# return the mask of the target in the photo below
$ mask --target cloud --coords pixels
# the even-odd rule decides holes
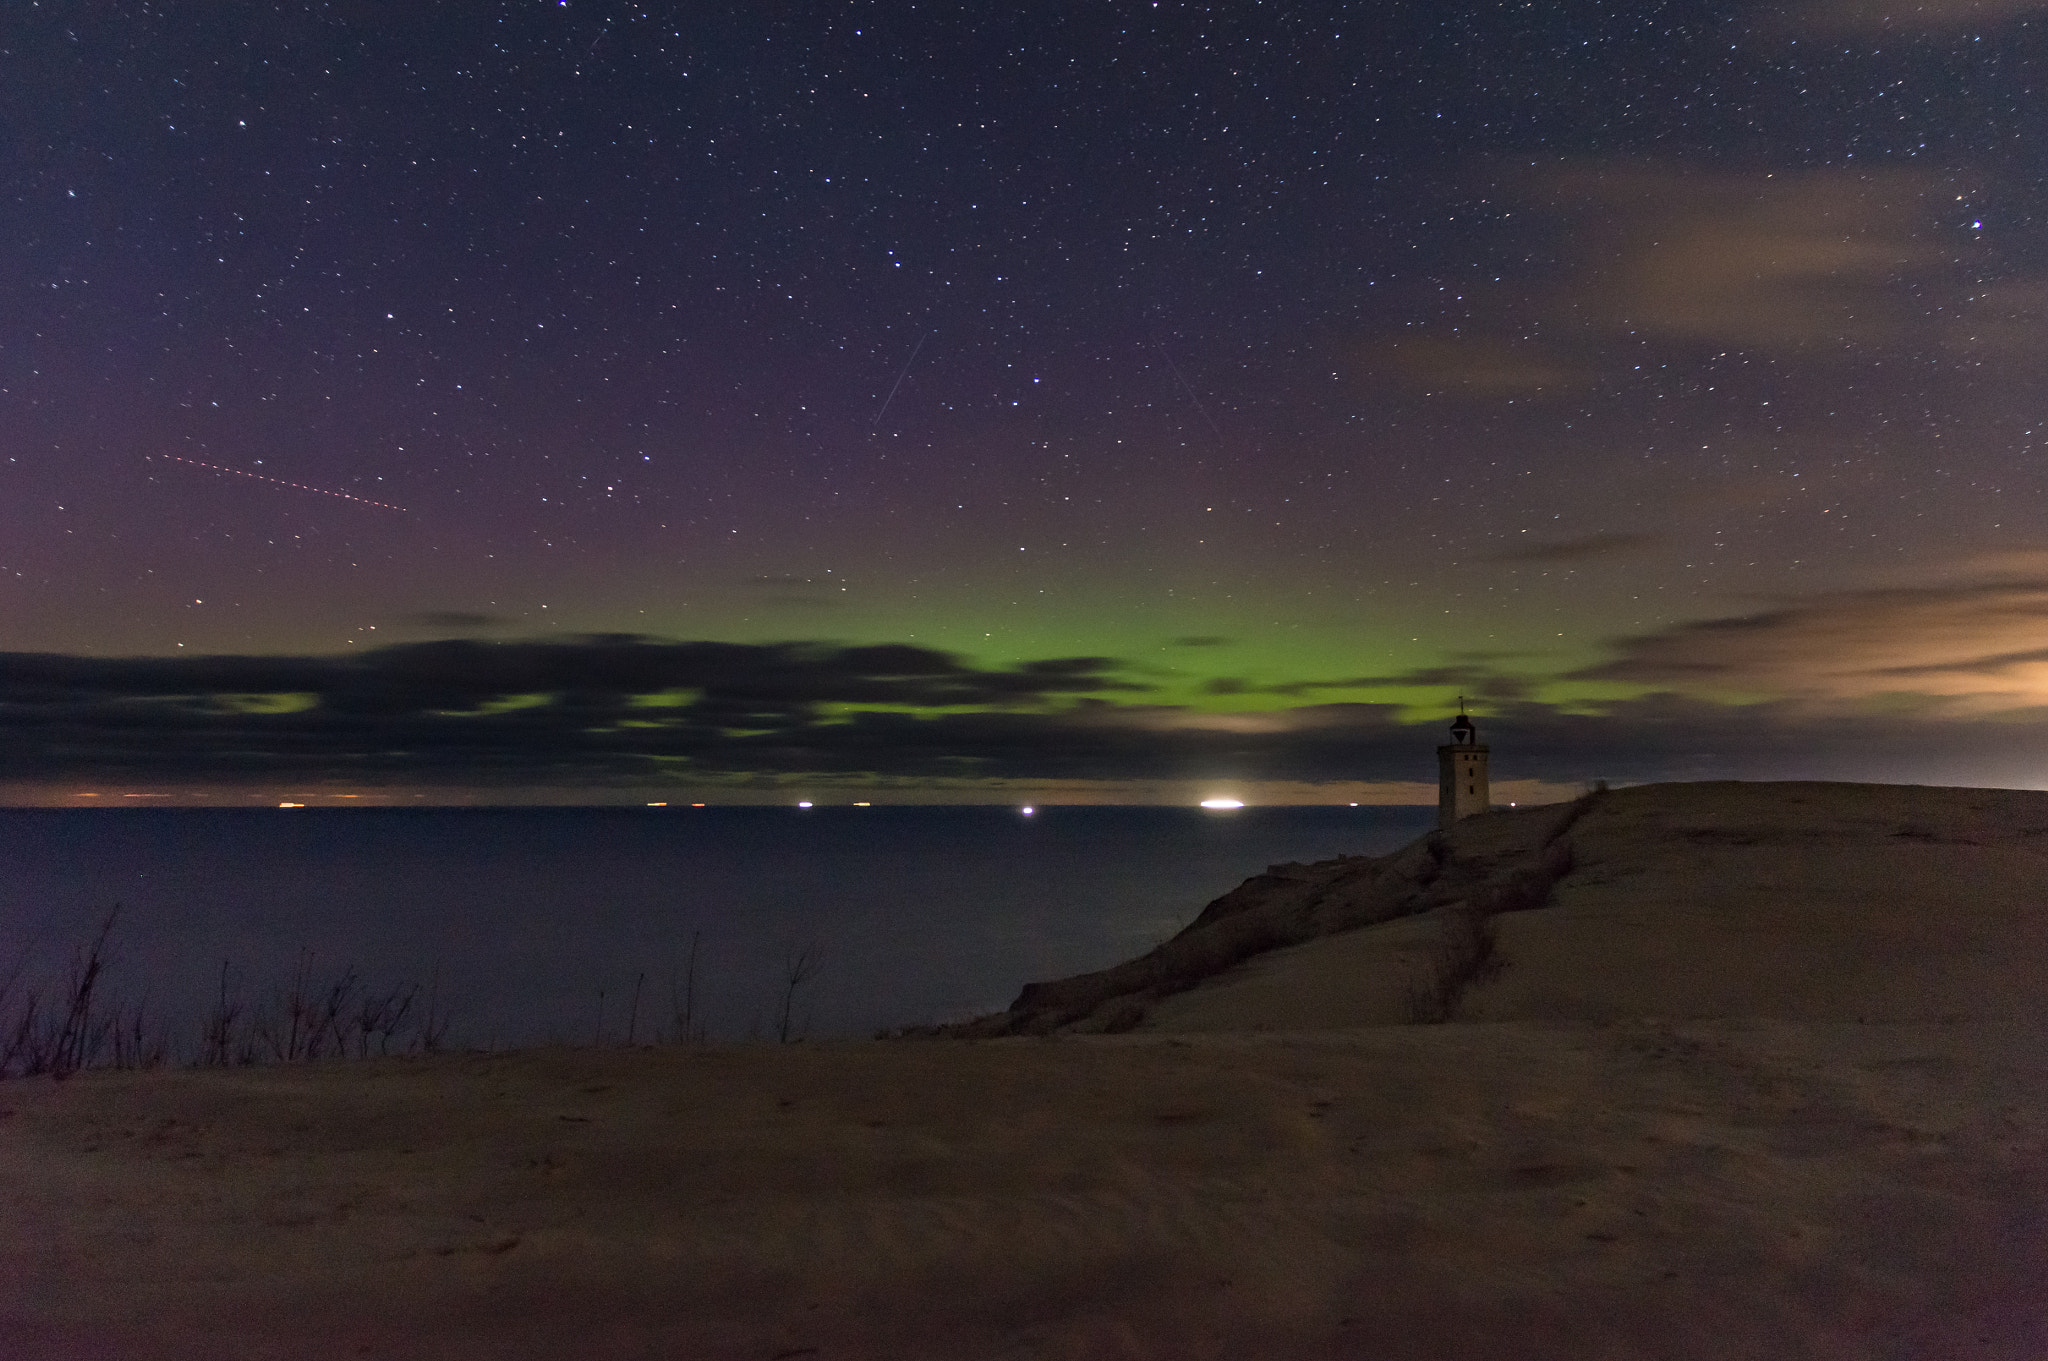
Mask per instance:
[[[1850,32],[1936,30],[1994,26],[2031,14],[2048,12],[2048,0],[1821,0],[1795,8],[1781,26],[1795,32],[1834,34]]]
[[[1535,196],[1565,221],[1579,252],[1578,269],[1553,308],[1555,321],[1589,323],[1602,331],[1762,350],[1895,342],[1927,311],[1910,292],[1952,262],[1953,251],[1938,248],[1937,198],[1952,205],[1954,188],[1912,171],[1722,173],[1650,163],[1573,164],[1547,172],[1536,183]]]
[[[1527,658],[1524,653],[1478,651],[1453,654],[1446,664],[1397,672],[1289,682],[1247,688],[1246,692],[1301,697],[1324,691],[1435,690],[1445,702],[1458,695],[1480,699],[1509,701],[1524,699],[1535,690],[1535,680],[1524,671],[1508,670],[1500,664]]]
[[[405,627],[451,632],[479,631],[506,626],[513,621],[502,617],[478,613],[455,611],[425,611],[402,616],[398,622]]]
[[[2030,360],[2048,340],[2048,277],[2000,272],[1993,247],[1959,215],[1966,182],[1911,168],[1734,171],[1678,161],[1589,159],[1500,167],[1494,190],[1512,197],[1555,262],[1543,281],[1472,277],[1460,286],[1471,310],[1458,333],[1417,331],[1417,316],[1358,343],[1353,355],[1373,377],[1445,397],[1490,401],[1539,401],[1580,392],[1626,353],[1639,362],[1644,341],[1696,352],[1736,350],[1780,358],[1825,357],[1904,347]]]
[[[1534,344],[1471,336],[1436,336],[1388,341],[1367,356],[1375,370],[1386,370],[1428,390],[1458,390],[1477,397],[1524,397],[1580,386],[1587,374],[1555,354]]]
[[[1561,564],[1588,561],[1624,555],[1662,542],[1662,536],[1642,533],[1602,532],[1567,540],[1536,544],[1510,549],[1492,555],[1486,560],[1502,563]]]
[[[667,641],[619,633],[552,642],[485,643],[457,640],[398,645],[347,656],[277,657],[214,656],[106,659],[44,654],[0,654],[0,705],[35,695],[116,696],[132,700],[173,701],[210,692],[306,692],[383,712],[448,708],[508,694],[545,692],[597,696],[633,695],[687,688],[750,702],[786,704],[861,702],[939,707],[999,703],[1052,694],[1140,688],[1113,676],[1111,659],[1084,657],[1033,662],[1008,670],[982,670],[941,651],[905,644],[848,646],[808,642],[753,644]]]
[[[1370,675],[1270,687],[1270,693],[1305,695],[1318,690],[1400,690],[1435,689],[1447,696],[1456,695],[1488,700],[1515,700],[1528,696],[1536,687],[1531,678],[1472,666],[1445,666],[1381,675]]]
[[[47,654],[0,654],[0,778],[36,778],[69,771],[151,771],[202,778],[237,774],[464,774],[487,783],[547,774],[610,778],[680,760],[725,770],[841,768],[867,718],[839,714],[845,707],[886,706],[915,710],[976,709],[989,721],[1078,696],[1141,690],[1102,658],[1055,658],[1004,669],[979,669],[947,654],[908,645],[671,643],[622,634],[548,643],[434,642],[396,646],[347,657],[88,658]],[[253,696],[291,696],[291,703],[255,704]]]
[[[1822,779],[2039,788],[2048,769],[2048,729],[2032,714],[1958,720],[1952,716],[1817,708],[1804,702],[1785,700],[1729,705],[1664,691],[1633,699],[1561,708],[1530,702],[1499,704],[1479,716],[1480,734],[1492,747],[1496,772],[1535,775],[1557,782],[1580,780]]]
[[[754,603],[759,607],[779,610],[836,609],[845,607],[848,602],[844,595],[844,583],[830,576],[815,577],[786,574],[751,576],[742,584],[758,593]]]
[[[754,603],[761,608],[784,610],[819,609],[837,609],[846,607],[848,602],[839,598],[827,596],[787,594],[783,595],[773,595]]]
[[[1949,347],[1972,357],[2010,357],[2032,362],[2048,340],[2048,278],[2021,276],[1995,282],[1973,293],[1945,337]]]
[[[1846,591],[1807,599],[1751,615],[1689,623],[1617,642],[1615,659],[1576,673],[1576,678],[1677,686],[1691,692],[1745,695],[1813,701],[1915,700],[1953,712],[1982,713],[2048,706],[2048,577],[2032,579],[1990,578],[1917,588]]]
[[[15,790],[76,788],[67,782],[113,778],[220,788],[345,781],[350,788],[561,790],[816,779],[880,781],[895,789],[1008,789],[1020,781],[1078,781],[1135,791],[1215,779],[1336,784],[1433,779],[1437,724],[1414,725],[1399,704],[1343,702],[1227,714],[1151,702],[1110,658],[1052,658],[992,669],[914,645],[730,644],[610,636],[551,642],[436,641],[347,656],[104,659],[50,654],[0,654],[0,782]],[[1638,698],[1561,707],[1533,699],[1529,683],[1480,658],[1395,676],[1300,684],[1302,695],[1335,685],[1427,685],[1476,697],[1501,780],[1837,777],[2021,783],[2048,766],[2048,727],[1939,701],[1942,696],[2048,698],[2048,581],[1843,595],[1628,641],[1599,677],[1663,687]],[[1930,703],[1875,711],[1813,700],[1896,692],[1934,696]],[[1763,703],[1714,703],[1709,691],[1777,693]]]

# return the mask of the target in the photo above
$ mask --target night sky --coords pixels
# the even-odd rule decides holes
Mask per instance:
[[[2048,782],[2048,513],[2037,465],[2048,439],[2048,2],[1831,0],[1805,5],[1526,3],[744,3],[6,3],[0,19],[0,792],[17,803],[169,798],[580,799],[1420,799],[1444,718],[1468,695],[1510,796],[1592,779],[1813,776],[2026,785]]]

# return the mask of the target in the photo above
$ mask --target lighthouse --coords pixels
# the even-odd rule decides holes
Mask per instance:
[[[1476,741],[1476,727],[1464,711],[1464,704],[1461,696],[1459,714],[1450,726],[1452,741],[1437,748],[1439,759],[1439,828],[1446,828],[1464,818],[1488,809],[1490,802],[1488,775],[1489,747]]]

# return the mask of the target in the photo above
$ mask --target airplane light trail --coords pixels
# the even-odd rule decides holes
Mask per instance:
[[[290,488],[348,500],[369,506],[407,513],[406,508],[349,494],[256,474],[237,469],[169,455],[160,455],[165,459],[193,466],[255,479]]]

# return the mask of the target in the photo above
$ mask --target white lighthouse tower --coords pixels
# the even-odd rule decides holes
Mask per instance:
[[[1459,716],[1450,725],[1452,741],[1437,748],[1439,759],[1439,828],[1446,828],[1461,819],[1486,810],[1490,805],[1488,774],[1489,747],[1476,741],[1476,727],[1464,711],[1464,702],[1461,696]]]

